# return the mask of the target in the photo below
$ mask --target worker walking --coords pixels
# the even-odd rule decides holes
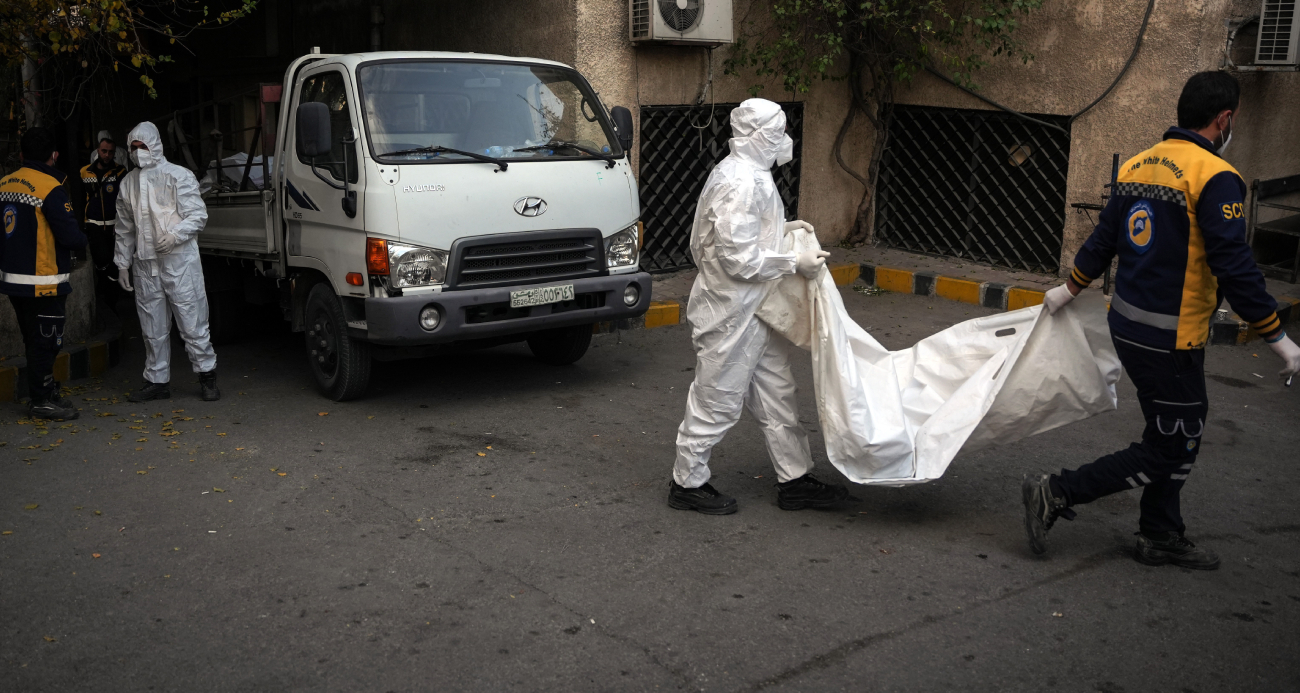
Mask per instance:
[[[117,162],[117,147],[108,131],[101,131],[94,161],[81,169],[81,177],[87,199],[84,214],[84,230],[88,240],[91,257],[96,271],[97,293],[112,305],[117,294],[117,269],[113,262],[115,241],[114,226],[117,212],[116,205],[121,183],[127,172],[125,167]]]
[[[194,372],[198,373],[202,400],[213,401],[221,398],[216,382],[216,356],[210,342],[207,298],[196,237],[206,223],[208,213],[193,172],[165,160],[159,131],[150,121],[137,124],[128,137],[131,158],[137,167],[124,178],[117,204],[115,264],[119,269],[119,283],[125,291],[134,291],[146,350],[145,385],[127,398],[136,402],[170,398],[171,317],[175,318]]]
[[[796,272],[812,279],[822,268],[829,253],[814,250],[800,255],[780,252],[781,241],[788,228],[813,228],[802,221],[785,222],[785,210],[770,169],[793,159],[793,141],[786,133],[786,117],[777,103],[762,99],[749,99],[731,112],[731,153],[713,169],[700,196],[691,236],[691,249],[699,270],[687,306],[697,360],[695,379],[689,389],[685,415],[678,432],[676,460],[668,496],[669,507],[719,515],[737,512],[736,500],[720,493],[708,483],[710,453],[747,408],[762,427],[778,481],[778,505],[787,510],[833,505],[849,497],[845,487],[821,482],[808,473],[813,465],[807,435],[798,420],[795,385],[787,356],[792,345],[754,315],[773,282]]]
[[[0,245],[0,292],[7,295],[16,315],[25,346],[28,391],[30,396],[29,413],[32,417],[55,419],[77,419],[78,412],[70,401],[60,395],[60,384],[54,380],[53,368],[63,342],[66,298],[71,292],[72,250],[86,247],[87,241],[78,224],[64,183],[66,176],[54,166],[58,157],[52,133],[46,128],[37,127],[24,132],[20,144],[24,167],[0,180],[0,215],[3,219],[4,235]]]
[[[1300,348],[1286,336],[1246,239],[1243,207],[1246,185],[1237,171],[1220,157],[1231,139],[1241,91],[1235,78],[1224,72],[1202,72],[1188,79],[1177,104],[1178,127],[1170,128],[1160,143],[1126,162],[1098,225],[1077,255],[1068,282],[1047,292],[1043,304],[1053,314],[1110,267],[1115,256],[1119,263],[1108,319],[1118,357],[1135,386],[1146,425],[1140,442],[1078,468],[1055,475],[1028,475],[1022,485],[1026,527],[1032,552],[1044,553],[1046,534],[1057,518],[1074,519],[1072,508],[1121,491],[1142,489],[1136,559],[1147,565],[1173,564],[1195,569],[1216,569],[1220,559],[1211,551],[1186,540],[1179,493],[1194,469],[1209,411],[1203,364],[1210,320],[1224,294],[1234,308],[1284,361],[1283,379],[1300,372]]]

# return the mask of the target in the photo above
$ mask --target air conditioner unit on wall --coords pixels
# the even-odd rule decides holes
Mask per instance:
[[[635,42],[650,42],[671,44],[716,46],[733,42],[733,12],[731,0],[630,0],[630,39]]]
[[[1300,56],[1300,22],[1297,17],[1297,0],[1263,0],[1259,20],[1259,30],[1255,63],[1261,65],[1296,65]]]

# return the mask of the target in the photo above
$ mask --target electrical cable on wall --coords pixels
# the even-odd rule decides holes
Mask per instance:
[[[699,148],[703,152],[703,131],[711,127],[714,122],[714,110],[716,103],[716,91],[713,87],[713,47],[707,47],[708,63],[707,79],[696,100],[695,107],[701,106],[707,91],[711,97],[711,102],[708,122],[703,125],[698,125],[688,116],[687,120],[689,125],[697,130],[699,137]]]
[[[1078,112],[1071,115],[1067,122],[1067,128],[1077,119],[1095,106],[1110,94],[1123,78],[1134,62],[1143,43],[1146,30],[1155,4],[1155,0],[1149,0],[1132,52],[1114,81],[1095,99]],[[984,102],[1010,114],[1035,124],[1062,132],[1068,139],[1071,135],[1068,129],[1040,120],[1016,111],[957,82],[929,65],[924,65],[924,69],[933,75]]]

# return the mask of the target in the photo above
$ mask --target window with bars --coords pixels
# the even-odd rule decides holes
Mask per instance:
[[[1057,273],[1065,220],[1069,143],[1067,135],[1004,112],[907,106],[894,106],[886,150],[882,159],[877,191],[876,238],[883,245],[920,253],[966,258],[978,262],[1032,272]],[[1068,119],[1062,116],[1032,115],[1036,119],[1066,127]]]
[[[640,268],[652,272],[670,271],[695,266],[689,251],[690,236],[698,198],[713,167],[729,154],[730,114],[738,103],[709,106],[646,106],[641,108],[641,120],[639,190],[645,236]],[[797,218],[802,137],[803,103],[781,103],[787,118],[788,133],[795,142],[794,160],[773,170],[773,174],[789,219]]]

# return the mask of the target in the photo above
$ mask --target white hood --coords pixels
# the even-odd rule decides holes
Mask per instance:
[[[786,117],[780,106],[771,100],[757,99],[747,99],[731,112],[730,118],[733,136],[729,143],[731,152],[736,156],[764,169],[769,169],[775,164],[786,139]]]
[[[128,149],[131,142],[140,141],[153,153],[152,162],[145,168],[152,168],[165,159],[163,145],[158,129],[152,122],[146,121],[140,123],[131,130],[127,139]]]

